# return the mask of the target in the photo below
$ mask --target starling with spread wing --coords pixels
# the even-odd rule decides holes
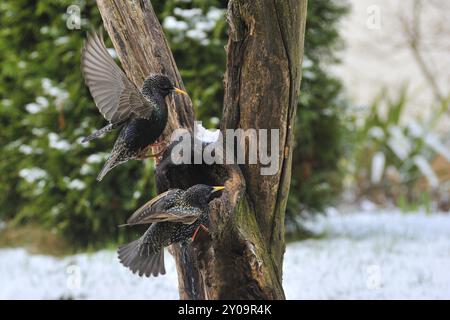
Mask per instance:
[[[167,123],[168,113],[165,97],[172,92],[187,94],[182,90],[176,88],[166,76],[159,74],[153,74],[146,78],[140,90],[131,82],[110,56],[104,43],[102,35],[98,36],[95,32],[89,35],[82,52],[81,67],[86,83],[89,88],[96,105],[103,116],[110,124],[98,130],[88,137],[84,138],[83,142],[93,140],[114,129],[122,129],[104,166],[96,179],[100,181],[114,167],[131,159],[141,159],[146,157],[150,146],[160,137]]]
[[[151,224],[142,237],[128,244],[119,247],[118,252],[120,262],[134,272],[148,277],[151,275],[165,274],[164,259],[164,248],[174,243],[188,240],[190,238],[194,239],[200,227],[207,229],[204,225],[207,222],[209,213],[209,204],[212,194],[225,188],[221,186],[214,187],[198,184],[186,190],[176,189],[171,189],[159,195],[148,202],[135,212],[127,221],[127,225]]]

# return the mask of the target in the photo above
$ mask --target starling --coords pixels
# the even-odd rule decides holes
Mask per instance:
[[[109,54],[103,40],[103,36],[94,32],[89,34],[82,52],[82,59],[81,68],[87,85],[100,112],[109,124],[83,139],[83,142],[93,140],[114,129],[122,128],[108,159],[97,178],[98,182],[114,167],[131,159],[142,159],[146,157],[150,146],[160,137],[167,123],[168,113],[165,97],[172,92],[188,94],[174,86],[167,76],[159,74],[153,74],[146,78],[140,91],[117,65]]]
[[[186,190],[176,189],[171,189],[159,195],[148,202],[136,211],[127,221],[127,225],[151,224],[142,237],[128,244],[119,247],[118,252],[120,262],[135,273],[138,272],[139,276],[144,275],[148,277],[151,275],[165,274],[164,259],[164,248],[174,243],[185,241],[190,238],[194,239],[200,227],[208,229],[203,225],[207,223],[209,212],[209,202],[213,193],[223,189],[223,186],[213,187],[201,184],[197,184]]]

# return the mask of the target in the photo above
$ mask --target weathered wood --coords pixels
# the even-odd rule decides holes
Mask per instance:
[[[294,124],[299,86],[306,14],[306,0],[263,1],[231,0],[228,7],[229,37],[227,48],[227,66],[225,82],[224,116],[220,129],[280,129],[280,169],[274,176],[261,176],[260,165],[173,165],[168,156],[170,147],[155,171],[159,192],[176,187],[185,188],[197,183],[215,185],[224,184],[226,188],[221,197],[213,200],[210,206],[210,235],[204,235],[193,243],[172,246],[171,250],[176,260],[179,282],[180,298],[185,299],[283,299],[282,276],[282,264],[285,247],[284,238],[284,215],[289,188]],[[138,85],[149,72],[163,72],[176,79],[178,84],[182,83],[163,33],[149,2],[139,1],[97,0],[105,24],[124,68],[131,79]],[[176,108],[172,103],[169,130],[180,127],[192,128],[193,114],[192,107],[189,100],[176,100]]]
[[[228,60],[225,87],[224,114],[221,128],[264,129],[280,129],[280,169],[276,175],[260,176],[261,165],[241,165],[246,181],[249,199],[270,254],[275,262],[274,268],[281,268],[285,249],[284,238],[284,216],[290,181],[293,136],[298,94],[300,86],[307,1],[292,0],[280,1],[257,1],[233,0],[229,2],[228,19],[231,30],[228,44]],[[281,270],[277,271],[281,280]]]

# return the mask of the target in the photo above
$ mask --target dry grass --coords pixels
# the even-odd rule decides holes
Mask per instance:
[[[31,225],[8,227],[0,230],[0,248],[9,247],[21,247],[34,254],[43,254],[57,256],[62,256],[73,252],[62,237],[48,230],[36,225],[30,224]]]

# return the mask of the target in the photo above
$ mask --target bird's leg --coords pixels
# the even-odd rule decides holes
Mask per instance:
[[[167,147],[168,146],[164,146],[163,149],[158,152],[154,154],[148,153],[145,155],[146,158],[151,157],[157,157],[161,155],[166,151]],[[152,146],[154,146],[153,144]]]
[[[209,231],[207,227],[202,224],[200,224],[196,229],[191,239],[191,241],[194,241],[196,237],[197,236],[200,229],[202,229],[209,234]]]
[[[161,139],[160,141],[157,141],[150,145],[146,148],[147,153],[146,153],[145,157],[155,157],[155,158],[163,154],[167,148],[167,145],[165,139]],[[164,145],[163,146],[162,150],[154,154],[148,153],[149,152],[147,151],[152,149],[150,148],[162,146],[160,145]],[[150,149],[147,149],[148,148]]]
[[[141,151],[137,157],[137,159],[142,160],[146,159],[147,157],[147,153],[148,155],[149,150],[151,150],[151,145],[146,146],[142,151]]]
[[[164,143],[164,141],[162,141],[149,145],[143,149],[140,153],[138,157],[139,160],[143,160],[147,158],[153,157],[157,157],[163,154],[167,148],[167,146],[166,146],[160,151],[154,154],[151,153],[151,148],[157,146],[158,146]]]
[[[153,144],[149,145],[149,147],[157,147],[159,146],[165,142],[163,138],[162,140],[154,142]]]

